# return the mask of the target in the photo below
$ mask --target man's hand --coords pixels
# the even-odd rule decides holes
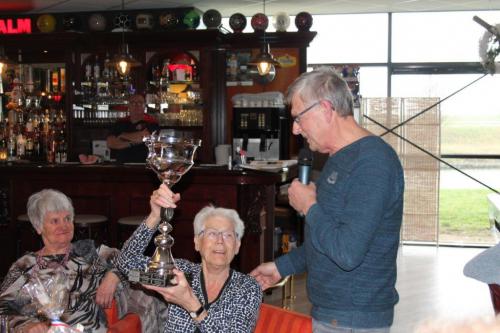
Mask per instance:
[[[279,272],[275,263],[273,262],[267,262],[261,264],[249,273],[254,277],[261,286],[262,290],[266,290],[274,285],[282,278]]]
[[[298,212],[306,215],[310,207],[316,203],[316,188],[315,184],[311,182],[307,185],[303,184],[295,178],[288,189],[289,204]]]
[[[96,303],[104,308],[110,308],[113,300],[115,291],[117,286],[120,281],[118,277],[112,272],[107,272],[100,284],[97,290],[96,295]]]

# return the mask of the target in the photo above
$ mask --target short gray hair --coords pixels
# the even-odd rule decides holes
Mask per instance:
[[[227,219],[233,223],[234,230],[237,235],[237,239],[240,240],[243,236],[245,227],[243,222],[239,216],[238,212],[236,210],[232,209],[217,207],[217,208],[211,205],[203,208],[197,213],[194,219],[193,225],[194,229],[194,233],[197,237],[205,228],[205,223],[208,218],[215,217],[221,217]]]
[[[42,228],[45,215],[49,212],[64,211],[68,211],[72,222],[74,218],[74,209],[70,198],[69,198],[63,193],[57,190],[51,189],[45,189],[31,195],[28,200],[27,205],[27,212],[30,222],[37,232],[40,232]]]
[[[321,67],[310,72],[303,73],[288,87],[286,99],[290,106],[293,98],[296,94],[306,106],[318,101],[325,100],[329,101],[340,116],[344,117],[353,115],[353,100],[352,95],[348,86],[344,79],[337,74],[333,69],[325,67]]]

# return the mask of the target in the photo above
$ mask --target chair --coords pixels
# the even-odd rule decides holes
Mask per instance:
[[[139,315],[132,313],[127,314],[121,319],[118,318],[118,308],[115,300],[113,300],[112,307],[108,309],[105,309],[105,312],[108,323],[108,333],[141,333],[141,323]]]
[[[254,333],[303,333],[312,332],[312,320],[310,316],[271,305],[262,303],[260,309],[259,316]]]
[[[495,315],[498,315],[500,312],[500,286],[496,284],[489,284],[490,293],[493,306],[495,313]]]

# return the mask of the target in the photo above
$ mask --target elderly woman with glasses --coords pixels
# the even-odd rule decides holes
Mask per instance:
[[[71,325],[78,323],[82,324],[87,332],[107,332],[106,318],[102,309],[110,307],[114,297],[120,297],[119,304],[126,304],[120,283],[119,274],[113,263],[119,251],[103,245],[96,248],[92,240],[83,240],[72,243],[74,228],[73,222],[74,210],[71,200],[64,193],[51,189],[46,189],[30,195],[27,205],[27,211],[31,224],[42,239],[44,247],[36,252],[29,252],[15,262],[11,267],[1,286],[0,293],[0,314],[9,316],[10,325],[17,332],[47,332],[49,328],[49,322],[38,315],[29,296],[22,292],[22,287],[29,281],[30,277],[42,271],[45,275],[55,270],[62,270],[68,279],[69,291],[69,300],[62,318],[67,323]]]
[[[176,285],[166,287],[144,286],[157,292],[168,302],[167,317],[163,332],[253,332],[262,298],[262,291],[254,278],[231,269],[230,264],[234,257],[238,253],[244,231],[244,224],[235,210],[208,206],[196,214],[194,221],[194,247],[201,254],[201,264],[194,263],[181,259],[175,260],[178,269],[174,269]],[[152,237],[160,220],[160,207],[175,208],[180,196],[171,192],[166,185],[161,185],[159,189],[153,192],[150,200],[151,212],[126,243],[118,260],[118,268],[127,274],[130,269],[144,269],[150,259],[142,255]],[[186,275],[190,276],[190,282],[186,279]]]

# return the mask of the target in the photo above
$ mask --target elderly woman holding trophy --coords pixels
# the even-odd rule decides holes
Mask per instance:
[[[231,269],[230,264],[240,247],[244,229],[244,224],[235,210],[209,206],[202,209],[195,217],[193,225],[194,229],[194,246],[201,256],[200,264],[181,259],[176,259],[166,287],[143,285],[147,288],[156,291],[168,302],[167,315],[164,332],[252,332],[255,326],[262,297],[262,292],[257,282],[251,277]],[[118,260],[118,268],[127,274],[132,269],[144,269],[151,260],[143,254],[159,223],[161,208],[175,208],[180,197],[172,191],[163,183],[150,197],[151,212],[125,244]]]
[[[30,333],[47,332],[51,323],[47,319],[40,316],[40,311],[44,311],[51,300],[45,297],[45,301],[38,304],[26,291],[33,279],[40,281],[45,277],[62,273],[64,277],[58,283],[67,285],[67,298],[57,306],[61,306],[62,320],[69,325],[82,324],[86,332],[107,332],[106,321],[102,308],[110,307],[114,297],[125,297],[124,293],[116,292],[120,281],[118,272],[114,267],[113,262],[120,251],[102,245],[96,248],[92,240],[84,240],[71,243],[73,237],[74,227],[73,223],[74,211],[71,201],[66,195],[56,190],[45,189],[30,196],[27,206],[27,212],[31,223],[43,241],[44,247],[38,251],[27,253],[13,264],[3,282],[0,292],[0,314],[9,316],[10,326],[16,332]],[[118,304],[127,304],[121,298]]]

